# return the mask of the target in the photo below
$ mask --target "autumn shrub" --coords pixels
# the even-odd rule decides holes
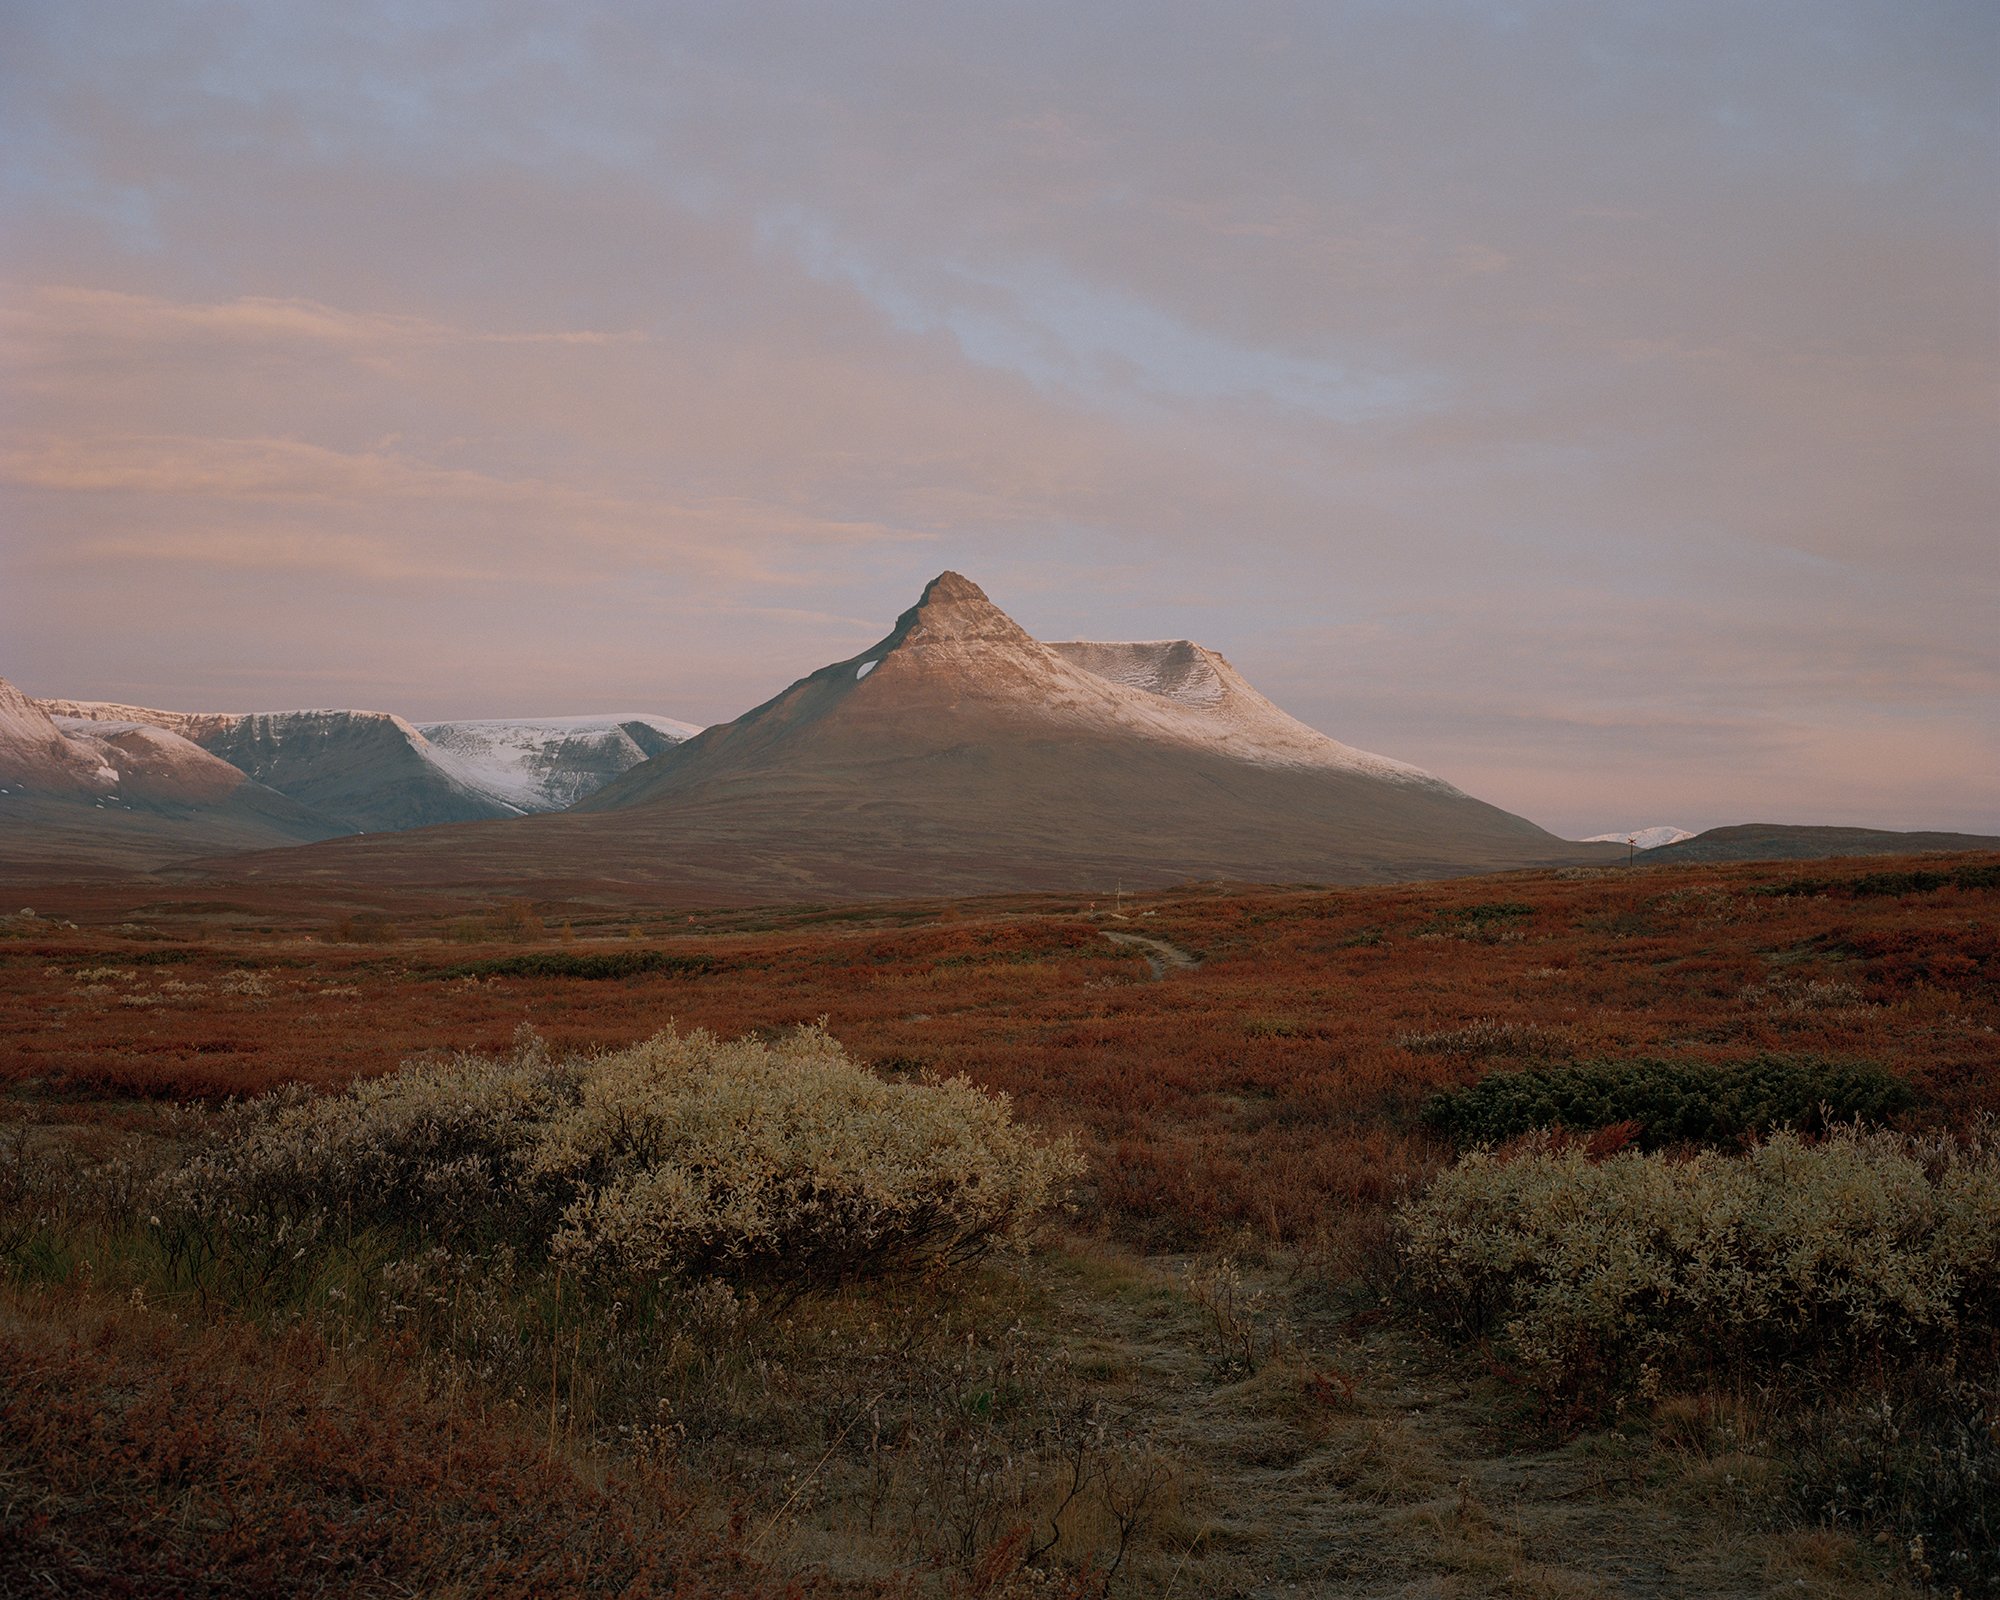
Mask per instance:
[[[1466,942],[1491,944],[1517,941],[1523,937],[1522,930],[1514,924],[1533,917],[1535,907],[1521,902],[1495,902],[1476,904],[1436,911],[1431,914],[1430,925],[1415,936],[1423,941],[1458,940]]]
[[[519,942],[542,937],[545,932],[545,923],[530,903],[517,901],[504,904],[489,911],[483,920],[486,932],[491,936]]]
[[[132,953],[126,958],[131,965],[142,966],[181,964],[201,959],[204,953],[201,949],[184,945],[175,945],[156,948]]]
[[[1767,1054],[1740,1063],[1649,1059],[1532,1066],[1490,1073],[1471,1085],[1435,1094],[1419,1112],[1423,1123],[1465,1145],[1502,1142],[1542,1130],[1590,1131],[1627,1123],[1636,1124],[1637,1142],[1647,1149],[1680,1142],[1719,1144],[1785,1127],[1821,1132],[1830,1122],[1881,1121],[1911,1107],[1916,1095],[1907,1082],[1875,1063]]]
[[[169,1244],[196,1265],[219,1236],[267,1243],[278,1229],[406,1229],[435,1240],[491,1239],[597,1277],[710,1276],[794,1289],[973,1257],[1024,1240],[1080,1166],[1067,1141],[1044,1141],[1014,1122],[1008,1101],[961,1080],[888,1084],[849,1060],[831,1034],[805,1026],[773,1043],[670,1031],[618,1052],[559,1057],[528,1036],[505,1058],[463,1056],[362,1082],[340,1095],[281,1094],[218,1117],[204,1153],[163,1179],[160,1226]]]
[[[1731,1365],[1751,1373],[1803,1362],[1831,1372],[1916,1351],[1947,1352],[1991,1336],[2000,1315],[2000,1149],[1989,1133],[1925,1140],[1842,1127],[1817,1144],[1788,1131],[1736,1156],[1707,1150],[1684,1158],[1628,1151],[1595,1161],[1577,1146],[1550,1142],[1504,1157],[1480,1150],[1461,1159],[1401,1211],[1410,1294],[1419,1309],[1462,1335],[1500,1333],[1549,1393],[1603,1398],[1653,1390],[1666,1378]]]
[[[1067,1143],[1045,1143],[1015,1125],[1007,1099],[980,1091],[965,1080],[891,1085],[849,1061],[830,1034],[804,1027],[774,1048],[752,1039],[723,1044],[706,1036],[666,1034],[592,1064],[574,1110],[543,1133],[533,1157],[536,1177],[575,1195],[554,1242],[558,1255],[589,1269],[612,1267],[630,1274],[709,1272],[795,1282],[868,1276],[917,1261],[971,1259],[1002,1243],[1020,1243],[1081,1165]]]

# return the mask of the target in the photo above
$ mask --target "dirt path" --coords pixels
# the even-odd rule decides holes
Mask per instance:
[[[1816,1536],[1766,1533],[1733,1509],[1749,1497],[1761,1464],[1741,1456],[1702,1461],[1657,1447],[1647,1434],[1607,1430],[1555,1445],[1504,1419],[1526,1409],[1491,1377],[1384,1323],[1345,1332],[1334,1322],[1297,1328],[1292,1346],[1252,1370],[1225,1355],[1217,1318],[1192,1300],[1176,1265],[1088,1252],[1067,1261],[1053,1299],[1078,1368],[1104,1374],[1102,1393],[1136,1449],[1150,1444],[1184,1463],[1179,1506],[1165,1512],[1160,1545],[1133,1571],[1121,1594],[1247,1600],[1461,1600],[1504,1596],[1532,1600],[1727,1600],[1800,1595],[1878,1600],[1909,1594],[1855,1570],[1851,1552]],[[1242,1290],[1281,1298],[1275,1277]],[[1268,1304],[1251,1321],[1275,1322]]]
[[[1104,938],[1117,944],[1137,949],[1144,954],[1155,982],[1163,979],[1169,971],[1181,971],[1192,970],[1199,966],[1199,960],[1190,953],[1162,940],[1137,934],[1105,930],[1099,930]]]

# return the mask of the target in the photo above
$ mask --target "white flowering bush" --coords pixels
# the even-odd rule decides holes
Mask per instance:
[[[339,1096],[281,1096],[240,1109],[200,1158],[166,1180],[166,1208],[180,1224],[223,1215],[268,1227],[311,1219],[338,1226],[412,1228],[433,1237],[501,1241],[593,1277],[717,1276],[795,1289],[937,1262],[963,1261],[1001,1245],[1021,1244],[1081,1167],[1068,1141],[1045,1141],[1014,1122],[1008,1101],[962,1080],[891,1085],[851,1061],[823,1028],[800,1028],[775,1043],[670,1032],[620,1051],[560,1059],[529,1037],[506,1059],[461,1057],[364,1082]]]
[[[1991,1338],[2000,1308],[2000,1153],[1990,1135],[1924,1140],[1848,1128],[1816,1143],[1786,1131],[1739,1155],[1705,1152],[1683,1158],[1627,1152],[1594,1162],[1577,1146],[1550,1141],[1505,1158],[1482,1150],[1463,1158],[1401,1212],[1410,1288],[1420,1304],[1461,1333],[1503,1330],[1517,1352],[1555,1390],[1650,1388],[1674,1368],[1712,1368],[1719,1361],[1841,1361],[1898,1349],[1955,1348],[1963,1337]]]

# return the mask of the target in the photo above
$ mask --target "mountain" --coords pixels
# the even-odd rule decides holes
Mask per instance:
[[[2000,837],[1947,832],[1901,832],[1858,828],[1759,824],[1747,824],[1712,829],[1648,853],[1648,864],[1684,862],[1722,862],[1818,859],[1843,856],[1904,855],[1925,852],[2000,851]]]
[[[566,809],[621,773],[699,733],[698,726],[640,712],[532,720],[484,720],[423,724],[418,730],[431,746],[432,757],[471,786],[525,813]]]
[[[1619,831],[1591,836],[1580,842],[1629,844],[1641,851],[1649,851],[1696,837],[1691,831],[1667,825],[1662,825],[1627,831]]]
[[[43,710],[77,721],[152,726],[178,735],[328,820],[327,834],[384,832],[561,809],[615,775],[696,732],[692,726],[647,714],[434,724],[423,730],[390,713],[355,710],[314,710],[261,713],[183,713],[99,702],[43,701]]]
[[[49,701],[47,709],[76,718],[144,723],[178,732],[247,775],[336,823],[333,832],[369,833],[520,814],[519,808],[472,785],[434,757],[423,735],[403,718],[382,712],[328,709],[262,713],[183,713],[101,703]]]
[[[1033,639],[964,577],[946,572],[869,650],[822,668],[731,723],[712,727],[617,777],[566,813],[389,838],[334,841],[305,850],[215,865],[215,871],[432,883],[646,884],[686,900],[782,901],[1172,884],[1194,877],[1354,883],[1620,857],[1618,848],[1565,842],[1410,765],[1348,747],[1297,722],[1254,691],[1222,656],[1187,641],[1044,644]]]
[[[40,704],[0,679],[0,873],[17,878],[109,869],[139,869],[196,856],[328,838],[342,829],[259,782],[174,731],[131,720],[52,718]]]

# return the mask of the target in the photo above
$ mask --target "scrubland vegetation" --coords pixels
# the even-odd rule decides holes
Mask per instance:
[[[1560,873],[1384,890],[1193,890],[1120,903],[1047,900],[759,913],[402,904],[312,920],[296,906],[71,902],[5,926],[0,1031],[10,1130],[0,1146],[0,1592],[1191,1595],[1274,1592],[1522,1595],[2000,1593],[2000,892],[1990,858],[1927,863]],[[1109,930],[1166,942],[1200,962],[1162,977]],[[459,951],[468,922],[515,948]]]

